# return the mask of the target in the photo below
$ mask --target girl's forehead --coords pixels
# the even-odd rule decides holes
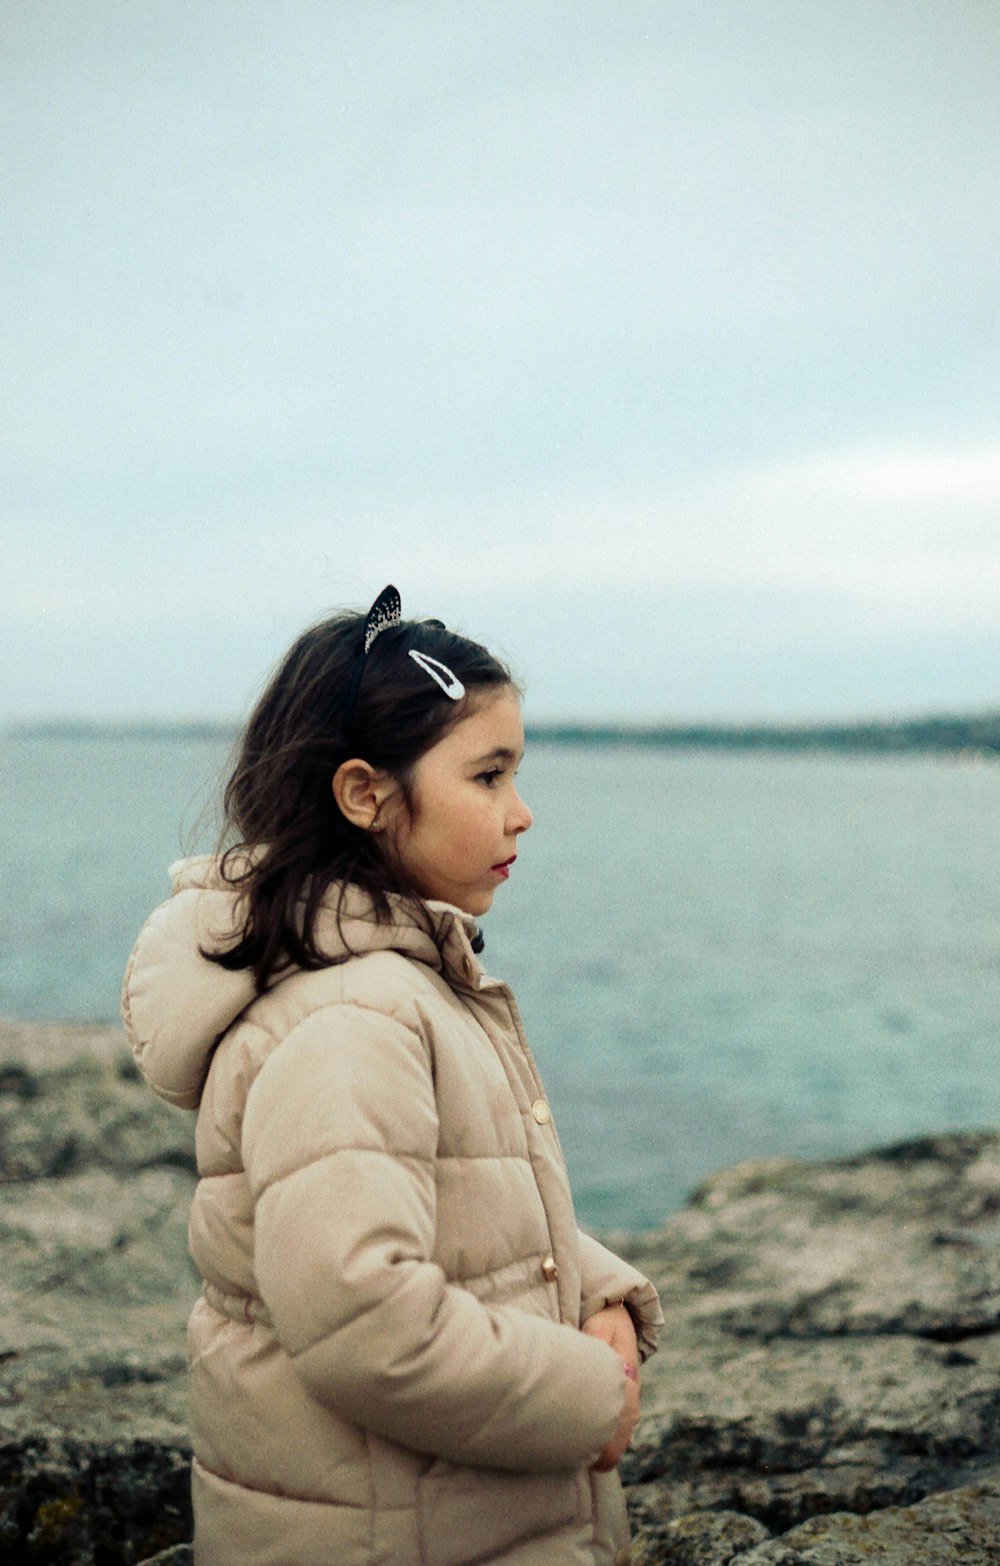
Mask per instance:
[[[474,756],[487,755],[499,750],[512,752],[520,756],[524,746],[524,735],[520,699],[513,687],[504,686],[495,691],[490,690],[473,696],[469,711],[459,719],[440,743],[441,748],[447,745],[454,752]]]

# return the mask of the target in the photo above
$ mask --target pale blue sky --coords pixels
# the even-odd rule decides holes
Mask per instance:
[[[884,713],[1000,705],[1000,6],[989,0],[526,0],[248,3],[244,0],[18,0],[0,13],[3,355],[0,715],[223,716],[242,711],[272,661],[304,623],[339,603],[366,603],[392,579],[411,613],[440,615],[503,649],[527,681],[531,716],[750,717]]]

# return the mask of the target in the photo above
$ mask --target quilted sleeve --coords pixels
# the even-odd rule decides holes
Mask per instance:
[[[364,1428],[417,1450],[458,1462],[522,1470],[560,1470],[592,1462],[614,1432],[626,1385],[621,1361],[607,1345],[553,1321],[504,1306],[490,1307],[448,1281],[432,1259],[435,1235],[435,1161],[438,1126],[429,1048],[420,1033],[378,1011],[340,1004],[311,1014],[270,1056],[250,1090],[243,1129],[243,1157],[255,1204],[255,1274],[279,1339],[311,1396]]]
[[[619,1258],[595,1239],[580,1231],[582,1291],[581,1324],[610,1302],[623,1301],[628,1308],[635,1324],[641,1360],[645,1360],[657,1350],[658,1330],[664,1323],[658,1295],[652,1283],[633,1267]]]

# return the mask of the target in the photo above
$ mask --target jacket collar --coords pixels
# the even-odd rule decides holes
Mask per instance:
[[[173,1103],[195,1107],[210,1057],[219,1038],[257,997],[253,977],[248,970],[228,970],[202,956],[202,950],[222,950],[235,939],[243,920],[239,890],[221,876],[217,858],[199,855],[171,865],[172,897],[152,914],[140,934],[126,972],[122,995],[122,1017],[140,1067],[154,1089]],[[316,944],[332,963],[379,950],[394,950],[436,969],[457,989],[476,990],[489,983],[472,947],[479,933],[474,918],[446,903],[429,901],[416,907],[404,897],[390,895],[390,919],[378,921],[369,895],[356,886],[336,884],[327,895],[316,919]],[[295,971],[288,968],[273,975],[272,988]]]
[[[319,910],[315,927],[316,946],[333,962],[379,950],[395,950],[437,969],[451,982],[467,988],[478,988],[485,974],[475,952],[482,947],[481,933],[474,917],[443,901],[425,900],[416,908],[408,898],[389,893],[390,919],[378,919],[370,896],[358,886],[337,883],[329,889]],[[208,941],[202,940],[200,945],[223,947],[234,938],[240,915],[240,899],[231,882],[222,878],[217,857],[204,854],[179,861],[169,867],[173,894],[190,889],[219,894],[213,900],[219,920]],[[288,973],[277,973],[275,983]]]

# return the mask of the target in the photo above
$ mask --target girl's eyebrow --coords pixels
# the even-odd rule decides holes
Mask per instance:
[[[494,760],[517,761],[519,753],[506,747],[497,747],[488,753],[472,761],[471,765],[480,766]]]

